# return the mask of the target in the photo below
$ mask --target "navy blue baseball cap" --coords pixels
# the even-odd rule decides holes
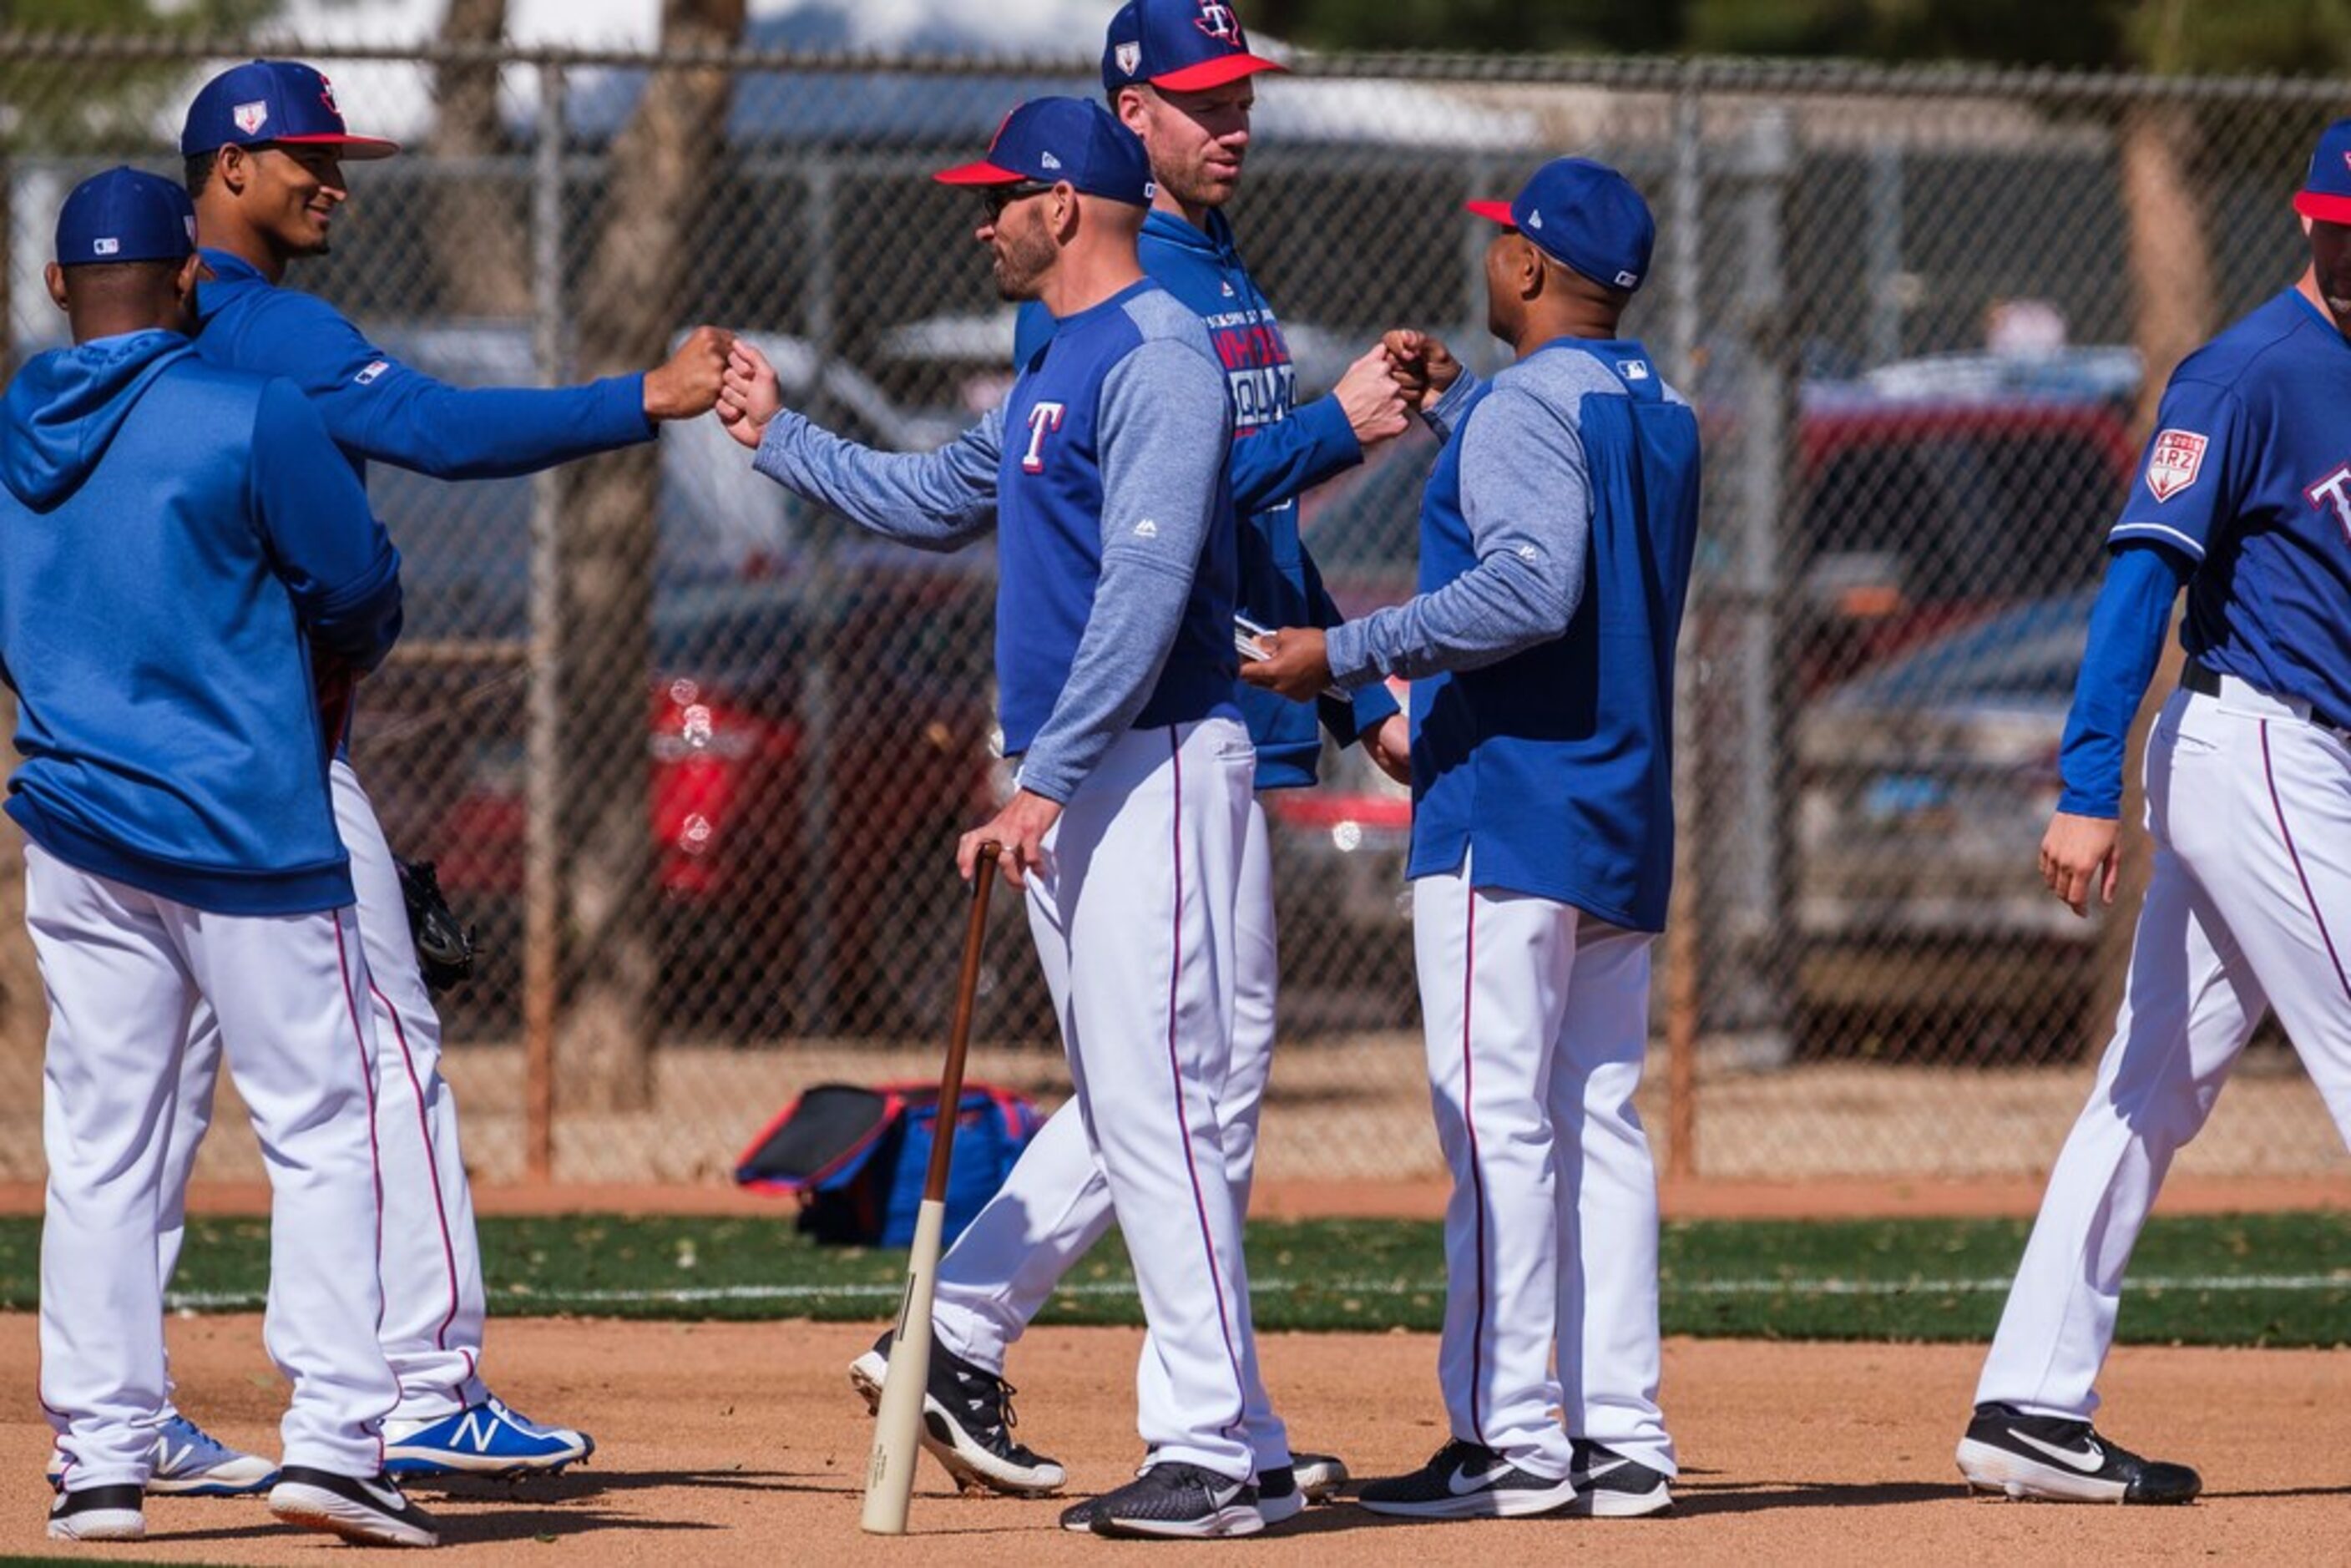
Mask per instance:
[[[1102,60],[1102,79],[1106,92],[1143,83],[1178,91],[1200,90],[1223,85],[1255,72],[1287,69],[1278,62],[1251,53],[1237,12],[1222,0],[1126,0],[1109,24]]]
[[[1016,107],[999,125],[984,159],[937,172],[934,180],[948,184],[975,185],[1067,183],[1081,193],[1147,207],[1155,193],[1148,159],[1140,139],[1097,102],[1068,97],[1050,97],[1029,100]]]
[[[2338,120],[2325,130],[2312,156],[2305,181],[2292,203],[2296,212],[2314,220],[2335,224],[2351,224],[2351,119]]]
[[[1618,171],[1591,159],[1570,157],[1553,160],[1536,172],[1512,201],[1473,201],[1465,204],[1469,212],[1516,229],[1549,256],[1580,274],[1610,287],[1636,290],[1648,273],[1656,237],[1655,217],[1639,192]]]
[[[206,83],[189,108],[180,141],[183,157],[214,152],[224,146],[308,145],[333,147],[345,161],[389,158],[400,150],[392,141],[350,134],[328,79],[314,68],[298,62],[258,59],[227,69]]]
[[[119,166],[83,181],[69,193],[60,212],[56,233],[56,260],[61,267],[128,262],[182,262],[195,250],[195,218],[193,204],[179,183],[125,166]]]

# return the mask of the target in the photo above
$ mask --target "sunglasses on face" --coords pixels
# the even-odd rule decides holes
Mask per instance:
[[[998,222],[1008,206],[1050,191],[1055,187],[1050,183],[1025,180],[1017,183],[983,188],[980,197],[985,216],[991,225]]]

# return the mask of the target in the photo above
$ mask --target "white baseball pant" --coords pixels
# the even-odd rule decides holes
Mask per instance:
[[[77,869],[31,844],[26,847],[26,914],[51,1015],[44,1061],[44,1144],[49,1167],[41,1255],[41,1397],[65,1460],[68,1489],[145,1482],[166,1396],[161,1275],[153,1245],[163,1209],[178,1202],[168,1183],[187,1167],[172,1107],[184,1023],[198,996],[210,997],[230,1043],[229,1066],[266,1156],[272,1186],[271,1260],[264,1341],[293,1392],[281,1428],[284,1462],[361,1477],[381,1470],[381,1423],[396,1402],[395,1380],[376,1340],[382,1302],[376,1254],[380,1204],[370,1105],[371,1022],[362,1000],[368,976],[351,909],[286,916],[232,916],[204,912]]]
[[[1149,1333],[1138,1372],[1138,1429],[1155,1462],[1187,1462],[1235,1479],[1254,1473],[1247,1416],[1248,1390],[1259,1382],[1238,1202],[1227,1173],[1228,1081],[1231,1071],[1237,895],[1254,769],[1254,750],[1238,719],[1223,717],[1132,731],[1118,739],[1071,799],[1045,843],[1045,866],[1029,879],[1028,911],[1064,1033],[1079,1116],[1123,1233],[1134,1239],[1134,1266]]]
[[[377,1040],[375,1104],[383,1186],[382,1269],[384,1301],[381,1344],[400,1381],[399,1419],[438,1419],[487,1397],[476,1371],[484,1335],[486,1296],[470,1187],[459,1144],[454,1092],[440,1073],[441,1026],[417,962],[392,855],[368,796],[348,760],[338,758],[330,768],[330,786],[338,829],[351,862]],[[170,1199],[158,1236],[162,1278],[170,1280],[184,1234],[183,1196],[197,1142],[209,1121],[221,1048],[220,1030],[213,1011],[200,1004],[193,1019],[174,1105]]]
[[[2061,1152],[1980,1382],[1977,1398],[2056,1417],[2088,1420],[2098,1405],[2094,1385],[2111,1345],[2126,1265],[2175,1153],[2200,1131],[2242,1049],[2268,1007],[2274,1007],[2337,1126],[2351,1137],[2351,745],[2308,720],[2306,710],[2226,677],[2220,697],[2174,693],[2147,738],[2146,820],[2156,847],[2121,1009],[2091,1096]]]
[[[949,1249],[939,1267],[933,1318],[939,1343],[967,1360],[1001,1375],[1008,1352],[1064,1276],[1113,1225],[1111,1194],[1074,1098],[1049,1118],[997,1192]],[[1253,1177],[1259,1115],[1271,1065],[1279,975],[1270,848],[1262,806],[1252,797],[1249,808],[1236,904],[1231,1061],[1221,1098],[1225,1173],[1236,1209],[1245,1219]],[[1246,1395],[1250,1444],[1259,1470],[1290,1464],[1289,1439],[1259,1377],[1252,1379]],[[1050,942],[1039,946],[1050,994],[1058,999],[1069,990],[1064,947]]]
[[[1657,1401],[1661,1373],[1657,1290],[1658,1207],[1654,1163],[1634,1102],[1646,1050],[1651,936],[1606,925],[1558,901],[1476,886],[1468,856],[1459,872],[1415,881],[1415,939],[1436,1129],[1454,1181],[1444,1222],[1448,1285],[1438,1370],[1452,1436],[1496,1449],[1526,1472],[1558,1479],[1571,1470],[1570,1437],[1587,1438],[1670,1476],[1677,1467]]]

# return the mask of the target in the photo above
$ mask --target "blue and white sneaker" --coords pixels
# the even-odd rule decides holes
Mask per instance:
[[[457,1474],[496,1476],[552,1475],[594,1453],[593,1438],[578,1430],[537,1423],[510,1409],[494,1396],[447,1416],[426,1420],[386,1420],[383,1430],[387,1471],[396,1476],[415,1477]]]
[[[267,1459],[231,1448],[176,1412],[159,1429],[155,1446],[155,1464],[143,1490],[149,1495],[220,1497],[249,1495],[266,1491],[278,1479],[278,1467]],[[61,1486],[65,1457],[53,1447],[48,1461],[47,1480],[53,1489]]]

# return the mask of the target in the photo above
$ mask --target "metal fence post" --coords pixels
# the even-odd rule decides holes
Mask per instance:
[[[1771,105],[1756,111],[1736,152],[1737,224],[1742,268],[1736,298],[1741,354],[1737,458],[1729,498],[1736,520],[1735,615],[1736,754],[1730,830],[1720,837],[1728,875],[1712,906],[1727,915],[1731,1009],[1757,1064],[1778,1064],[1789,1056],[1789,991],[1784,931],[1791,906],[1788,868],[1788,791],[1782,747],[1786,659],[1783,534],[1797,398],[1785,269],[1785,208],[1794,160],[1792,119],[1785,107]]]
[[[526,1173],[535,1183],[551,1180],[553,1151],[553,1044],[560,987],[560,819],[566,779],[560,744],[559,658],[561,586],[557,546],[562,480],[550,469],[533,482],[529,592],[530,685],[528,708],[524,988]],[[564,378],[562,254],[566,75],[562,65],[549,61],[538,67],[539,107],[532,163],[531,259],[534,361],[543,385],[557,386]]]
[[[1907,306],[1903,267],[1905,168],[1902,146],[1896,141],[1884,141],[1870,149],[1865,191],[1867,214],[1865,242],[1869,315],[1865,353],[1871,365],[1882,365],[1901,358],[1904,319]]]
[[[802,598],[810,622],[810,654],[801,695],[804,749],[802,808],[808,864],[831,868],[835,796],[831,775],[838,703],[834,636],[843,586],[835,559],[839,522],[820,520],[805,542],[810,560]],[[840,413],[827,390],[827,371],[838,356],[837,262],[840,170],[832,157],[816,156],[807,165],[806,239],[809,276],[804,296],[804,329],[811,349],[812,371],[807,413],[820,423],[834,423]],[[831,1032],[835,949],[834,881],[830,873],[809,879],[806,909],[800,1030],[813,1033]]]
[[[1698,854],[1702,727],[1696,723],[1699,660],[1698,616],[1685,614],[1677,652],[1672,728],[1676,826],[1673,894],[1664,945],[1667,1084],[1667,1175],[1676,1178],[1691,1178],[1698,1171],[1697,1040],[1701,1011],[1696,924],[1704,857]],[[1698,65],[1685,65],[1673,110],[1674,158],[1668,193],[1669,246],[1667,339],[1671,378],[1686,397],[1697,397],[1702,258],[1703,109]]]

